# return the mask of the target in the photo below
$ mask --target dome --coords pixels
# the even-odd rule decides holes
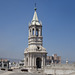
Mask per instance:
[[[38,51],[42,52],[45,52],[46,54],[46,49],[44,47],[35,45],[29,45],[28,48],[26,48],[24,53],[33,52],[40,52]]]

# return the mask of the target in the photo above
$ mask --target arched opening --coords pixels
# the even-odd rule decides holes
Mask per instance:
[[[7,67],[7,64],[4,64],[4,67]]]
[[[30,30],[30,36],[31,34],[31,28]]]
[[[36,29],[36,36],[38,36],[38,29]]]
[[[34,34],[34,28],[33,30],[33,36]]]
[[[37,68],[41,68],[41,58],[38,57],[36,60],[36,66]]]

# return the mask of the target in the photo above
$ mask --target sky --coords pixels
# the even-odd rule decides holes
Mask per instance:
[[[43,31],[42,29],[43,39],[43,43],[44,49],[45,47],[47,51],[49,56],[56,53],[59,55],[57,56],[61,56],[62,60],[66,60],[66,59],[70,61],[75,61],[75,0],[0,0],[0,58],[8,58],[23,59],[24,57],[24,51],[28,46],[28,26],[29,22],[31,22],[33,17],[35,4],[36,2],[37,12],[37,13],[39,21],[42,21]]]

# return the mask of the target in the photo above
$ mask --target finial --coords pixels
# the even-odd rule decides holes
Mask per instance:
[[[37,10],[36,6],[36,2],[35,5],[34,11],[35,10],[36,11]]]

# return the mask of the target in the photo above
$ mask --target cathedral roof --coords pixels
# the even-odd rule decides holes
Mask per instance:
[[[36,11],[36,7],[34,13],[33,18],[31,24],[32,25],[41,25],[38,19],[37,12]]]

